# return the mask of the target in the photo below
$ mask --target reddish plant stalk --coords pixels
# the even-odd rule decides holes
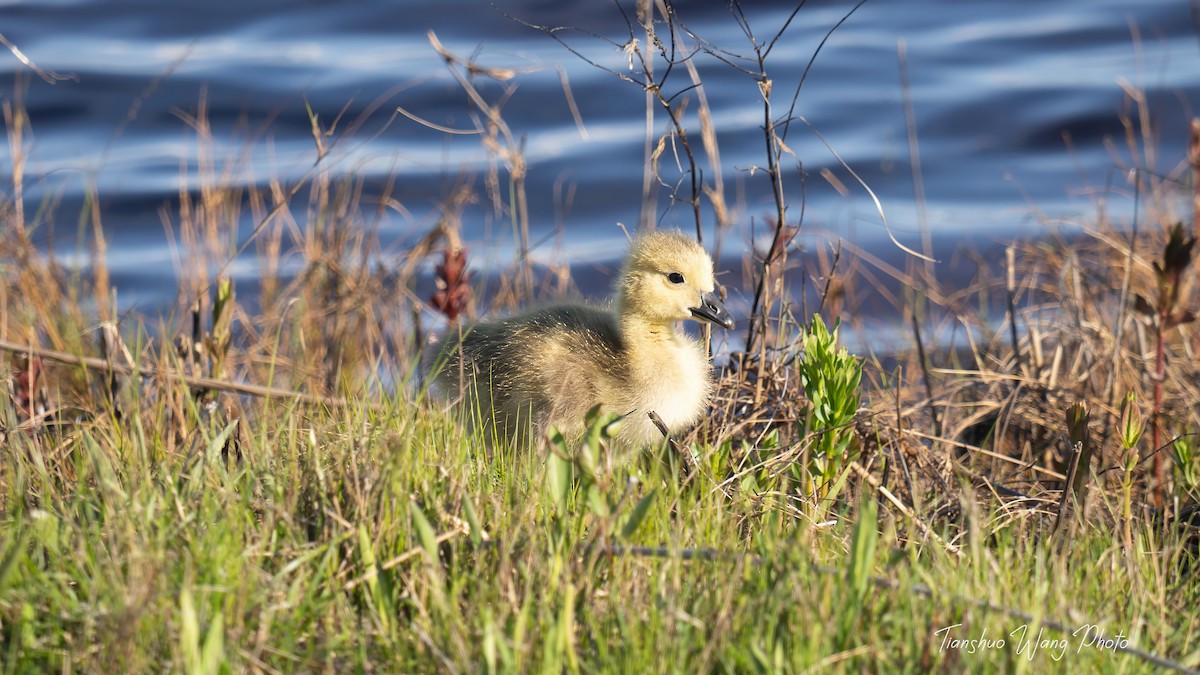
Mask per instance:
[[[1152,446],[1155,456],[1153,473],[1155,481],[1154,498],[1156,506],[1161,507],[1164,499],[1165,471],[1165,464],[1161,451],[1161,440],[1159,418],[1162,406],[1163,384],[1165,377],[1165,332],[1164,327],[1169,317],[1169,308],[1160,310],[1159,320],[1156,324],[1156,348],[1153,393],[1153,405],[1151,415],[1151,426]]]

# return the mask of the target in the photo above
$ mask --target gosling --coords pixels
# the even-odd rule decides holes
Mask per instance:
[[[569,438],[581,435],[586,413],[598,404],[602,412],[624,416],[615,436],[619,443],[642,448],[664,439],[649,413],[655,412],[672,435],[695,424],[706,410],[712,393],[711,364],[704,346],[675,328],[680,320],[693,319],[733,328],[733,319],[716,295],[712,259],[695,241],[678,232],[660,231],[642,234],[634,239],[617,281],[615,311],[580,303],[558,304],[496,321],[478,323],[459,340],[446,340],[436,381],[443,392],[459,396],[478,409],[487,435],[507,437],[521,444],[544,437],[552,425]]]

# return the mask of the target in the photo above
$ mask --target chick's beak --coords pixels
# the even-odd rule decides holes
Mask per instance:
[[[701,295],[701,303],[699,307],[690,308],[692,315],[698,319],[706,320],[728,329],[734,328],[734,320],[719,298],[712,292],[706,292]]]

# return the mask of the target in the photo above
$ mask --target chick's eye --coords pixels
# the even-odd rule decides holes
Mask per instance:
[[[682,274],[677,272],[673,272],[668,275],[668,279],[671,283],[676,284],[682,284],[685,280]]]

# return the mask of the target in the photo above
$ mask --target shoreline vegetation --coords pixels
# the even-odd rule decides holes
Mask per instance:
[[[354,127],[311,114],[314,168],[299,181],[264,180],[259,188],[230,185],[201,102],[185,120],[197,136],[199,176],[162,215],[177,245],[182,313],[154,321],[119,315],[108,276],[100,194],[77,220],[91,260],[84,273],[34,245],[36,232],[52,223],[54,204],[25,204],[30,127],[20,102],[21,78],[3,102],[10,161],[0,169],[0,349],[7,390],[0,398],[0,647],[5,671],[365,672],[496,671],[1043,671],[1132,672],[1200,669],[1200,345],[1195,234],[1200,224],[1200,120],[1181,167],[1149,167],[1153,111],[1133,90],[1124,143],[1139,214],[1132,224],[1099,216],[1039,241],[1014,241],[968,285],[940,282],[928,233],[900,268],[833,244],[801,250],[797,159],[785,143],[800,89],[773,92],[769,53],[795,17],[765,36],[731,3],[749,45],[717,47],[690,33],[668,3],[643,1],[630,14],[621,70],[607,69],[646,99],[648,121],[643,226],[653,226],[664,201],[690,215],[710,252],[742,248],[724,198],[717,138],[693,58],[716,58],[741,72],[763,105],[764,158],[758,170],[776,195],[769,243],[745,256],[741,281],[752,304],[719,362],[715,402],[699,426],[640,454],[609,448],[607,419],[593,417],[579,442],[551,435],[549,455],[485,442],[428,394],[420,362],[431,335],[463,329],[473,320],[576,291],[568,266],[533,266],[520,139],[504,122],[501,104],[517,74],[458,56],[428,35],[464,93],[480,142],[495,159],[487,176],[462,178],[445,196],[441,219],[408,251],[383,251],[375,227],[390,195],[366,195],[358,178],[323,169],[322,161]],[[483,297],[460,220],[464,204],[487,199],[511,224],[514,261]],[[868,331],[860,307],[869,289],[911,334],[889,354],[851,354],[840,340],[843,330]],[[250,250],[262,261],[258,297],[246,303],[223,271]],[[574,39],[608,39],[522,22],[584,59]]]

